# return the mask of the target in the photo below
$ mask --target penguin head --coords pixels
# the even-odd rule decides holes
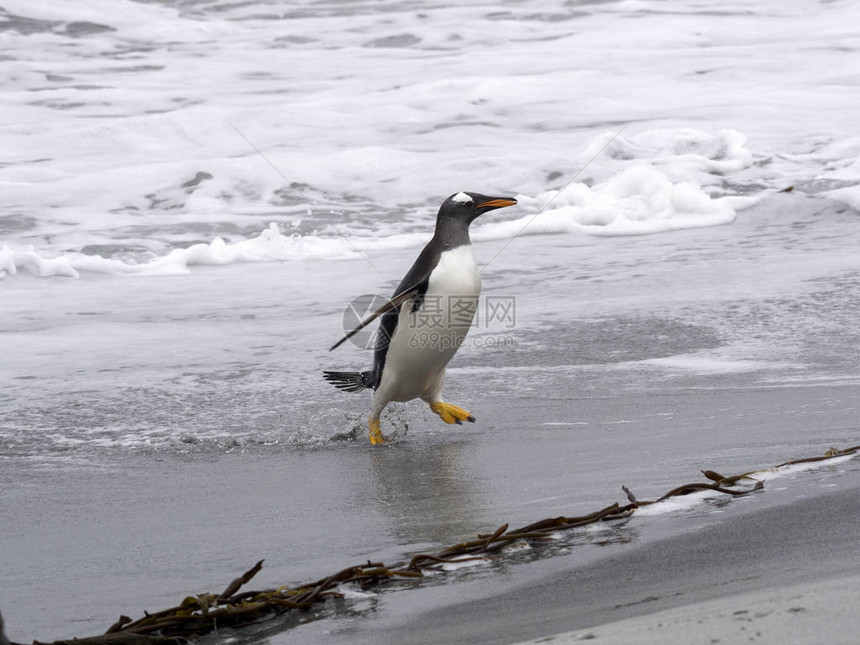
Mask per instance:
[[[459,192],[445,199],[440,208],[437,219],[438,224],[448,221],[454,221],[468,225],[479,216],[491,210],[513,205],[517,203],[515,199],[507,197],[491,197],[476,193],[468,192]]]

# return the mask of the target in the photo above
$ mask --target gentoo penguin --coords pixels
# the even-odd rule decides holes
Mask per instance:
[[[369,438],[373,445],[387,441],[380,428],[380,414],[389,402],[420,398],[446,423],[474,422],[475,418],[462,408],[442,401],[441,394],[447,364],[462,344],[475,316],[481,287],[481,278],[470,241],[469,226],[479,216],[491,210],[517,204],[516,200],[508,197],[491,197],[471,192],[458,192],[445,200],[438,211],[435,232],[395,291],[391,300],[372,314],[331,348],[333,350],[378,317],[382,316],[374,341],[374,364],[372,370],[361,372],[342,372],[324,371],[324,378],[340,389],[355,393],[369,387],[375,389],[369,419]]]

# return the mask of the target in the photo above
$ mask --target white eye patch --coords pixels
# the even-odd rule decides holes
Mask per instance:
[[[451,198],[453,202],[469,203],[474,201],[470,196],[463,192],[459,192]]]

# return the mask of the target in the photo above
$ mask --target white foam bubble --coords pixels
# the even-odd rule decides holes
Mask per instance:
[[[523,204],[532,207],[549,202],[551,206],[547,210],[506,222],[485,224],[477,228],[474,235],[477,239],[491,239],[522,234],[579,232],[595,235],[634,235],[728,224],[734,221],[738,209],[754,203],[755,197],[711,197],[698,185],[689,181],[672,182],[665,173],[651,164],[634,163],[606,182],[590,187],[581,183],[571,184],[559,194],[548,192],[537,197],[517,196]]]
[[[449,572],[465,568],[469,568],[488,564],[490,559],[482,558],[469,557],[467,558],[456,559],[445,562],[440,565],[443,570]]]
[[[50,277],[55,276],[76,278],[80,275],[71,265],[68,258],[64,257],[50,259],[41,256],[31,248],[21,251],[15,251],[4,245],[0,250],[0,278],[9,275],[16,275],[20,269],[41,277]]]
[[[827,192],[826,195],[836,200],[846,204],[856,211],[860,211],[860,185],[854,185],[856,186],[845,187]]]

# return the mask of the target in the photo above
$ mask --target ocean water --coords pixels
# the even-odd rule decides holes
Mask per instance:
[[[661,493],[716,462],[742,471],[859,442],[856,414],[860,376],[860,191],[859,10],[853,2],[585,1],[581,2],[167,1],[94,0],[84,4],[6,0],[0,9],[0,440],[2,579],[13,581],[0,601],[12,637],[47,639],[96,633],[117,618],[230,579],[264,556],[272,585],[321,577],[368,557],[389,558],[458,541],[501,524],[596,509],[628,482]],[[391,408],[383,424],[399,441],[379,451],[366,446],[367,396],[338,393],[320,378],[321,369],[366,369],[371,355],[353,344],[328,352],[364,295],[388,295],[431,234],[436,208],[460,189],[517,197],[518,206],[487,214],[472,226],[485,286],[478,322],[448,371],[447,396],[479,417],[475,426],[447,428],[416,402]],[[75,600],[59,608],[49,598],[75,590]]]

